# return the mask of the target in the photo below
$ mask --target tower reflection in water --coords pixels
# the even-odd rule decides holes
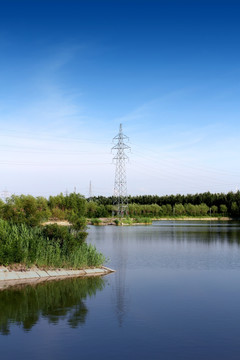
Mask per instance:
[[[127,310],[129,303],[129,296],[128,289],[126,283],[127,283],[126,278],[126,272],[128,257],[128,237],[126,231],[121,227],[119,227],[117,233],[114,234],[113,245],[114,259],[115,257],[116,262],[114,265],[117,270],[114,275],[115,279],[115,283],[113,286],[114,302],[116,309],[116,313],[118,321],[120,327],[122,326],[124,321],[124,317],[126,316]]]

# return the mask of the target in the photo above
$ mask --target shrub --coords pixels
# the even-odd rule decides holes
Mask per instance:
[[[128,225],[132,225],[133,222],[132,219],[128,218],[126,218],[122,220],[122,223]]]
[[[101,224],[101,220],[97,218],[93,218],[95,219],[91,219],[91,225],[99,226]]]
[[[76,230],[84,230],[86,229],[87,221],[85,217],[81,217],[73,211],[72,211],[68,214],[67,218],[68,220],[72,225],[72,227]]]
[[[56,207],[52,209],[51,212],[51,217],[55,219],[62,220],[64,220],[66,216],[65,212],[61,209],[57,207]]]
[[[152,224],[152,220],[151,218],[143,217],[141,218],[139,217],[134,219],[134,223],[145,224]]]
[[[114,222],[116,225],[117,226],[121,225],[121,221],[119,219],[115,219]]]
[[[49,240],[57,242],[59,245],[64,254],[68,254],[69,252],[74,251],[77,247],[83,243],[87,236],[87,232],[82,232],[72,231],[71,227],[65,226],[60,226],[56,224],[50,224],[52,225],[48,225],[43,228],[43,235],[47,237]]]

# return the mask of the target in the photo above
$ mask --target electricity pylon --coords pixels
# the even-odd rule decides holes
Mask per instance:
[[[120,126],[119,133],[112,139],[116,144],[112,147],[112,151],[117,149],[117,152],[113,159],[116,164],[115,176],[114,191],[114,204],[117,208],[117,215],[121,217],[128,214],[128,207],[127,186],[126,172],[125,163],[127,159],[128,161],[128,156],[126,155],[125,150],[130,150],[130,146],[124,143],[125,140],[129,142],[129,138],[123,134],[122,129],[122,123]]]
[[[11,195],[9,191],[5,188],[6,189],[2,191],[0,196],[3,200],[5,203],[8,197],[9,198]]]

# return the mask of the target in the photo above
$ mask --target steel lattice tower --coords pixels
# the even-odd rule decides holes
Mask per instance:
[[[128,214],[128,207],[127,186],[126,171],[125,164],[127,159],[128,161],[128,156],[126,155],[125,150],[130,150],[130,146],[126,145],[124,141],[129,141],[129,138],[123,134],[122,129],[122,124],[120,124],[119,133],[113,138],[113,142],[116,144],[112,147],[112,151],[117,149],[117,152],[113,159],[116,164],[115,180],[114,187],[114,203],[117,207],[117,215],[122,217]]]

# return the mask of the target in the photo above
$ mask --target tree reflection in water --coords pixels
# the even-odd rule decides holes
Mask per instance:
[[[10,325],[15,324],[22,326],[25,331],[30,331],[35,324],[39,321],[40,317],[45,317],[51,324],[56,324],[63,319],[67,320],[70,327],[75,328],[85,323],[88,310],[84,302],[85,298],[95,295],[97,291],[101,291],[105,286],[105,280],[101,277],[96,277],[92,278],[75,278],[62,280],[48,281],[33,285],[17,286],[6,290],[0,291],[0,334],[7,335],[10,333]]]

